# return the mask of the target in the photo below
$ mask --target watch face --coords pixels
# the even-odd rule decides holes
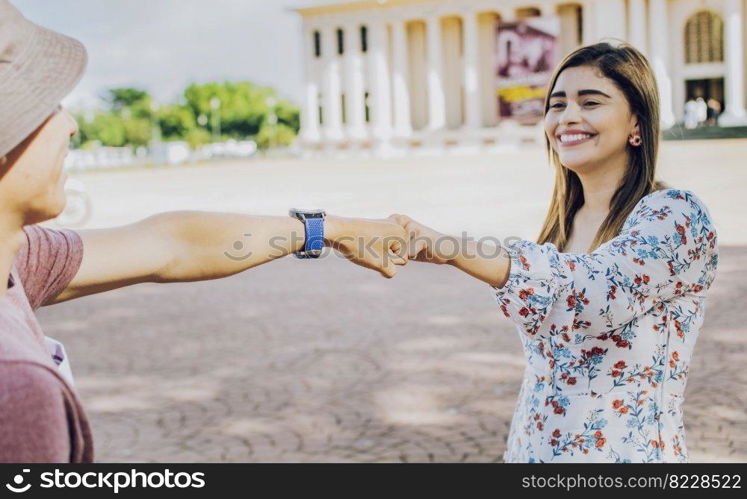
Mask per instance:
[[[309,209],[293,208],[289,210],[290,216],[299,217],[299,215],[303,215],[306,218],[325,218],[326,214],[325,210],[321,209]]]

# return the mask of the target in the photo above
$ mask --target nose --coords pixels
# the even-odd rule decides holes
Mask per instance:
[[[560,116],[559,120],[559,124],[564,125],[574,124],[580,122],[580,113],[579,115],[580,108],[575,102],[569,101],[566,105]]]

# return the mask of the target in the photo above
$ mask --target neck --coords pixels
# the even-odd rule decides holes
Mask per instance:
[[[594,168],[589,172],[578,175],[583,188],[584,200],[583,211],[591,215],[606,216],[610,208],[610,202],[614,193],[619,187],[627,167],[628,159],[626,154],[621,160],[610,162],[608,160],[603,168]]]
[[[20,218],[9,215],[0,218],[0,298],[4,298],[7,293],[7,284],[13,262],[24,241],[23,222]]]

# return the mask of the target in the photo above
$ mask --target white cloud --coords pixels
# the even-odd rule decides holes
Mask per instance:
[[[90,103],[108,87],[132,85],[149,89],[159,100],[170,101],[190,82],[229,79],[244,79],[276,87],[281,95],[300,103],[302,94],[302,54],[300,18],[291,8],[299,5],[298,0],[261,1],[257,0],[130,0],[126,1],[74,0],[51,2],[47,0],[10,0],[32,21],[79,39],[86,45],[89,53],[89,67],[81,83],[66,101],[68,105]]]

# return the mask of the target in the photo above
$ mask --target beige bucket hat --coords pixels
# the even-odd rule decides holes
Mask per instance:
[[[61,101],[75,86],[83,74],[87,61],[86,49],[79,41],[31,23],[14,7],[6,0],[0,0],[0,157],[4,156],[27,137],[52,114]]]

